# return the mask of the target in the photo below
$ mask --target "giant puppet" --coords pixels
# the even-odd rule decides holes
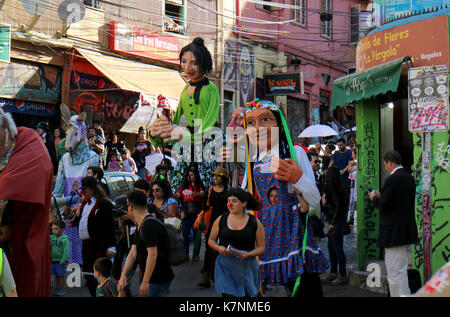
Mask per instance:
[[[89,149],[87,138],[87,128],[85,123],[86,115],[84,112],[78,115],[70,116],[70,112],[67,106],[62,103],[61,108],[62,118],[66,127],[66,139],[65,146],[66,152],[60,159],[53,197],[66,197],[72,203],[77,202],[77,193],[81,186],[81,179],[86,176],[88,166],[99,166],[99,158],[97,154]],[[76,227],[66,226],[65,233],[69,238],[70,242],[69,255],[68,263],[75,263],[82,264],[81,247],[81,241],[78,234],[78,230]]]
[[[0,106],[0,245],[7,255],[16,284],[17,292],[19,297],[35,297],[50,296],[51,284],[51,256],[48,224],[53,176],[53,167],[46,148],[40,136],[33,130],[23,127],[16,128],[12,117],[9,113],[5,114]]]
[[[308,222],[308,216],[299,212],[301,202],[296,193],[301,194],[301,199],[307,203],[309,212],[318,207],[320,203],[320,195],[316,186],[312,168],[305,152],[301,147],[293,146],[285,119],[278,106],[269,101],[255,99],[253,102],[247,104],[244,119],[244,123],[247,136],[246,175],[243,186],[247,186],[248,190],[259,197],[263,208],[257,213],[257,217],[265,227],[265,252],[259,259],[262,282],[268,285],[285,285],[292,288],[300,282],[299,295],[321,296],[321,289],[319,275],[327,270],[328,262],[319,247],[317,239],[313,235],[311,222]],[[273,202],[269,196],[274,190],[278,198]]]
[[[223,140],[218,138],[213,138],[213,128],[220,113],[220,94],[216,85],[205,76],[212,71],[213,61],[210,53],[206,47],[202,38],[195,38],[192,42],[181,49],[179,57],[182,72],[190,80],[181,93],[179,104],[172,120],[164,116],[157,118],[152,125],[150,132],[149,139],[156,148],[168,143],[178,142],[180,144],[174,146],[173,150],[178,150],[179,157],[183,157],[183,161],[179,160],[171,179],[171,184],[174,191],[178,190],[192,165],[196,166],[206,189],[213,184],[212,174],[217,166],[216,157],[220,157],[220,153],[215,153],[214,149],[219,148],[216,143],[222,144]],[[207,144],[211,147],[211,151],[206,148]],[[187,130],[180,128],[185,125]]]
[[[86,115],[83,111],[80,115],[74,115],[70,117],[70,112],[66,105],[61,105],[61,110],[62,118],[66,126],[66,141],[65,146],[66,152],[60,159],[54,192],[54,196],[57,197],[70,196],[73,190],[74,185],[81,184],[81,179],[87,174],[87,168],[91,165],[98,166],[99,162],[99,158],[97,154],[89,149],[87,138],[87,128],[85,123]]]

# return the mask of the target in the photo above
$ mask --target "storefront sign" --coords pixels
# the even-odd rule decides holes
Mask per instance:
[[[264,74],[264,81],[265,95],[269,96],[278,95],[283,95],[302,94],[303,86],[301,79],[300,73],[281,73],[279,74]]]
[[[60,102],[61,71],[58,67],[42,64],[37,65],[33,64],[14,62],[10,63],[0,63],[0,97],[12,99],[16,99],[37,102],[56,104]]]
[[[449,49],[448,28],[447,15],[443,15],[432,19],[428,19],[407,24],[371,34],[362,39],[357,46],[357,72],[404,56],[411,56],[412,61],[414,66],[419,66],[449,64]]]
[[[0,106],[2,106],[5,112],[16,113],[21,113],[31,115],[41,116],[48,117],[56,117],[56,109],[54,105],[48,104],[38,103],[25,101],[0,98]]]
[[[112,82],[108,78],[94,75],[92,75],[77,71],[72,71],[70,84],[72,90],[76,89],[91,90],[100,90],[117,89],[118,87]]]
[[[9,25],[4,24],[0,24],[0,61],[4,61],[9,62],[10,60],[11,38],[11,26]]]
[[[152,31],[135,27],[131,27],[116,21],[111,21],[110,24],[109,49],[113,51],[122,52],[129,54],[160,60],[174,64],[179,64],[179,54],[182,46],[184,46],[184,41],[172,35],[159,33]]]
[[[408,88],[409,132],[423,132],[448,131],[448,65],[441,65],[439,66],[419,67],[408,70]]]

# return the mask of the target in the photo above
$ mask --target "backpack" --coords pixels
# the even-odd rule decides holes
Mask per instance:
[[[173,226],[169,224],[164,223],[157,219],[153,217],[145,217],[144,222],[148,219],[150,219],[157,222],[163,227],[166,234],[166,239],[167,245],[166,250],[169,250],[167,255],[159,250],[158,251],[161,255],[167,258],[170,266],[176,266],[181,264],[185,262],[186,257],[184,247],[184,241],[180,232]],[[139,234],[141,239],[143,240],[142,232],[140,229]]]

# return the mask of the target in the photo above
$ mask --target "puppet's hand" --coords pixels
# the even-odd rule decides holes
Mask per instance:
[[[274,176],[278,181],[287,182],[294,184],[300,179],[303,174],[302,170],[295,161],[289,158],[289,159],[284,160],[277,157],[273,157],[270,164],[274,172]]]
[[[171,125],[169,121],[165,116],[161,116],[161,117],[156,118],[151,127],[150,134],[151,136],[155,138],[156,137],[161,136],[161,134],[169,128],[170,128]]]
[[[176,125],[171,125],[165,128],[164,128],[162,133],[161,134],[161,139],[162,137],[164,143],[175,142],[181,141],[184,135],[184,130],[183,128]]]

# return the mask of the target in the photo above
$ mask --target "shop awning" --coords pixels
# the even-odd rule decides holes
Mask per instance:
[[[157,96],[161,94],[167,98],[173,98],[178,99],[186,83],[177,71],[157,66],[129,60],[123,59],[93,51],[80,48],[76,50],[82,55],[101,72],[120,88],[124,90],[150,94]]]
[[[376,96],[380,94],[384,94],[389,91],[396,92],[398,88],[403,63],[411,60],[410,56],[406,56],[386,63],[369,68],[363,71],[339,78],[334,81],[331,108],[330,110],[334,110],[338,106],[343,106],[363,99],[367,99]]]

